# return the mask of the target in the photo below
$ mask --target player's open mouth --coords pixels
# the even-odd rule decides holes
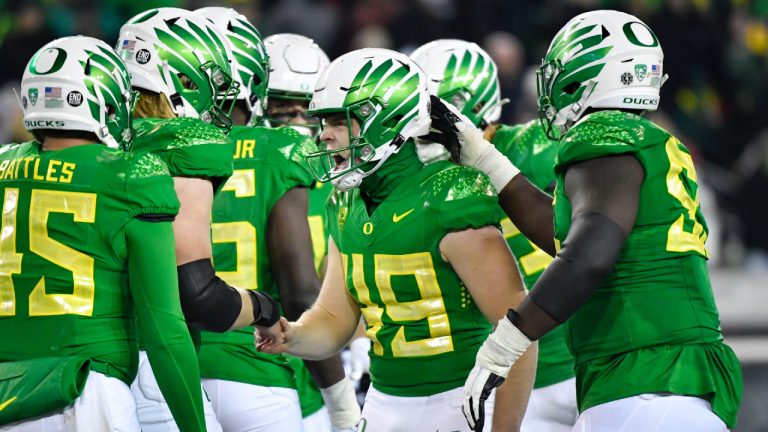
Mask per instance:
[[[333,156],[335,164],[335,169],[337,170],[346,168],[348,164],[348,159],[345,157],[339,154],[338,154],[333,155]]]

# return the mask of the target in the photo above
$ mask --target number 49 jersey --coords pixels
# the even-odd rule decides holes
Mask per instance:
[[[332,237],[342,256],[347,288],[360,307],[367,324],[367,335],[372,340],[370,372],[373,386],[384,393],[397,396],[428,396],[462,386],[474,363],[477,350],[491,331],[491,325],[474,303],[468,291],[451,266],[441,258],[439,243],[445,235],[451,232],[497,224],[501,217],[495,192],[486,176],[471,168],[456,166],[444,160],[426,166],[410,178],[405,180],[369,215],[358,189],[332,195],[328,205],[328,223]]]
[[[555,193],[555,237],[560,242],[564,241],[570,228],[572,207],[563,190],[565,174],[569,165],[580,161],[620,154],[632,154],[643,167],[645,175],[641,188],[636,220],[611,274],[603,282],[592,297],[567,322],[567,331],[576,362],[578,402],[581,410],[609,401],[644,393],[668,393],[703,396],[710,401],[714,410],[728,426],[733,427],[741,391],[741,376],[736,356],[722,341],[718,311],[715,305],[706,265],[707,251],[704,245],[707,235],[707,227],[699,207],[697,178],[689,151],[675,138],[645,118],[619,111],[600,111],[585,117],[573,126],[560,142],[556,165],[557,187]]]
[[[139,214],[177,214],[179,205],[166,165],[156,155],[123,153],[100,144],[83,145],[55,151],[41,151],[39,143],[31,142],[0,148],[0,192],[3,203],[0,251],[0,362],[42,357],[77,355],[108,366],[109,374],[130,384],[135,375],[138,360],[132,300],[128,289],[127,252],[124,226]]]

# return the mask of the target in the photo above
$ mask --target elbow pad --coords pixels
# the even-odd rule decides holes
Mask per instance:
[[[239,315],[242,308],[242,301],[238,291],[216,276],[212,263],[209,257],[187,263],[177,267],[179,289],[182,309],[187,323],[191,326],[205,331],[222,332],[229,330]]]
[[[278,304],[270,295],[254,290],[247,290],[251,298],[253,305],[253,314],[254,320],[253,325],[264,327],[270,327],[278,321],[280,317],[280,309]]]

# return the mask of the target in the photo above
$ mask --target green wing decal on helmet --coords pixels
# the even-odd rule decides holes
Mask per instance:
[[[454,105],[476,125],[480,125],[484,120],[485,114],[499,105],[497,70],[493,62],[481,55],[465,50],[461,59],[455,54],[451,55],[446,66],[443,79],[438,89],[438,96]]]
[[[582,117],[588,108],[654,110],[658,105],[659,90],[664,79],[661,75],[663,53],[653,32],[643,23],[635,17],[626,13],[608,10],[586,12],[574,18],[565,25],[554,38],[537,72],[537,87],[539,98],[539,115],[548,137],[557,139]],[[656,79],[642,81],[637,71],[655,70]],[[638,76],[637,80],[632,79],[633,74]]]

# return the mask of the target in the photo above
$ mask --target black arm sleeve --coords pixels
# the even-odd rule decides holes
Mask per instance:
[[[611,272],[635,221],[644,173],[638,161],[631,154],[594,159],[571,166],[566,175],[566,192],[572,205],[572,216],[571,226],[562,248],[534,286],[531,293],[521,304],[516,311],[511,311],[507,316],[528,337],[536,339],[566,320],[589,299],[600,284]]]
[[[191,327],[214,332],[224,332],[230,329],[238,317],[243,306],[240,294],[236,289],[230,286],[216,275],[210,259],[206,258],[190,262],[177,267],[181,305],[186,321]],[[249,291],[253,304],[254,324],[262,326],[272,326],[279,318],[279,309],[273,299],[265,294],[254,291]]]

